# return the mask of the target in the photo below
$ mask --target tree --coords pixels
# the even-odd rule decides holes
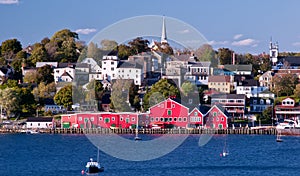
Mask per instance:
[[[275,75],[272,80],[272,82],[274,86],[272,91],[274,91],[277,95],[278,96],[284,95],[288,96],[293,94],[294,92],[294,90],[298,82],[298,79],[296,75],[290,73],[286,73],[286,74],[279,75]]]
[[[44,82],[46,84],[48,84],[54,82],[54,77],[52,73],[53,73],[53,68],[49,65],[44,65],[46,66],[39,67],[37,70],[37,83]]]
[[[17,93],[16,88],[10,88],[8,87],[4,89],[0,89],[0,101],[3,108],[6,112],[8,116],[15,112],[19,109],[20,97],[18,94],[18,91]]]
[[[20,98],[20,104],[19,102],[20,107],[18,109],[23,116],[26,115],[28,116],[34,114],[36,107],[36,102],[35,102],[33,94],[31,93],[31,89],[29,88],[19,88],[18,87],[17,92]]]
[[[133,53],[130,47],[124,44],[122,44],[118,46],[118,57],[125,60],[131,55],[133,55]]]
[[[62,105],[69,110],[71,109],[71,105],[73,104],[72,95],[72,85],[68,85],[62,88],[55,94],[54,99],[55,103],[58,105]]]
[[[134,53],[135,54],[136,54],[144,52],[150,51],[150,48],[148,47],[149,41],[145,39],[145,41],[142,37],[138,37],[129,42],[128,43],[131,49]]]
[[[148,90],[144,96],[143,102],[143,106],[144,110],[147,110],[149,107],[154,105],[170,97],[173,97],[180,98],[180,92],[179,90],[174,83],[170,80],[164,79],[162,79],[160,80],[152,86],[152,87],[149,91]]]
[[[27,63],[31,66],[35,66],[37,62],[49,61],[48,60],[48,55],[46,50],[43,45],[39,44],[35,44],[34,48],[30,57],[29,56],[29,61],[31,61]]]
[[[45,46],[46,49],[52,61],[63,62],[76,62],[78,58],[80,52],[77,47],[76,43],[76,39],[78,39],[78,34],[69,30],[70,29],[64,29],[57,32],[52,36],[50,40]]]
[[[49,84],[44,84],[46,83],[42,82],[38,84],[38,87],[36,87],[32,90],[32,94],[34,95],[36,101],[40,103],[42,106],[44,101],[44,100],[48,98],[53,99],[56,91],[55,83],[53,82]]]
[[[196,90],[196,86],[191,83],[192,82],[187,81],[183,83],[181,87],[181,90],[186,97],[190,92],[194,92]]]
[[[201,48],[196,49],[195,53],[194,53],[196,56],[198,61],[211,61],[211,62],[215,59],[216,55],[214,50],[213,50],[212,46],[208,44],[205,44],[200,47]]]
[[[294,92],[295,97],[300,98],[300,84],[297,84],[295,89]]]
[[[127,112],[131,111],[131,108],[129,104],[129,90],[131,82],[132,81],[128,80],[117,79],[112,85],[112,90],[110,100],[111,98],[111,109],[113,109],[117,112]]]
[[[14,59],[15,55],[20,51],[22,50],[22,46],[20,42],[16,39],[11,39],[7,40],[3,42],[2,41],[1,50],[1,55],[6,59]]]
[[[92,58],[99,63],[101,67],[101,62],[98,62],[102,60],[103,54],[101,50],[99,49],[101,48],[98,48],[97,44],[96,44],[92,42],[88,45],[87,52],[87,56],[88,58]]]
[[[102,50],[111,51],[116,49],[118,45],[118,43],[116,41],[112,40],[102,40],[100,44],[101,44],[101,48]]]
[[[26,83],[37,83],[38,81],[38,75],[36,71],[28,71],[30,72],[26,72],[26,75],[25,73],[23,81]]]
[[[222,65],[228,64],[232,64],[232,55],[233,51],[228,48],[219,48],[217,54],[217,56],[219,60],[219,64]]]

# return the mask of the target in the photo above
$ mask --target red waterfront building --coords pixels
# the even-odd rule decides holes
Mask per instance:
[[[228,128],[228,118],[227,111],[222,106],[218,104],[219,105],[215,105],[212,107],[210,109],[207,113],[204,118],[205,120],[205,127],[207,128],[224,129]]]
[[[169,98],[168,99],[157,104],[149,108],[150,115],[149,113],[150,120],[151,125],[158,124],[163,124],[163,126],[187,127],[189,121],[188,117],[189,113],[189,109],[183,105]]]
[[[195,127],[214,128],[227,128],[228,117],[227,112],[221,105],[215,105],[209,109],[208,113],[201,112],[198,108],[194,108],[193,110],[189,112],[189,108],[169,98],[149,108],[149,111],[145,113],[129,112],[111,113],[113,112],[88,112],[72,114],[65,114],[61,116],[61,122],[63,128],[98,128],[96,127],[109,128],[113,127],[122,128],[129,128],[133,127],[138,123],[140,127],[151,127],[155,126],[163,128],[170,128],[174,127],[181,128]]]

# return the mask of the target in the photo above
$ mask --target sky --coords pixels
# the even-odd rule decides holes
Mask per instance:
[[[104,0],[0,0],[0,43],[8,39],[17,38],[21,43],[23,47],[40,41],[46,37],[50,37],[56,32],[62,29],[69,29],[79,34],[79,39],[88,43],[98,34],[110,28],[115,25],[136,17],[147,16],[166,16],[167,37],[172,37],[175,27],[170,25],[172,19],[176,19],[183,26],[187,26],[190,28],[179,30],[177,35],[187,34],[193,30],[198,31],[200,35],[194,36],[194,38],[202,37],[216,49],[223,47],[229,48],[240,54],[248,53],[257,54],[265,52],[268,53],[269,41],[278,42],[280,52],[300,52],[300,12],[299,14],[300,1],[296,0],[215,0]],[[151,29],[161,32],[161,24],[151,23]],[[119,34],[129,33],[132,28],[127,28],[123,30],[120,29]],[[147,19],[143,21],[145,25],[140,25],[141,30],[151,22]]]

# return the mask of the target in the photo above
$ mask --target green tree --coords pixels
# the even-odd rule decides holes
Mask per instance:
[[[36,66],[36,63],[39,62],[48,61],[48,55],[46,50],[43,45],[39,44],[35,44],[34,48],[30,57],[29,56],[29,61],[31,61],[27,63],[31,66]]]
[[[155,83],[150,90],[145,93],[143,100],[143,109],[146,110],[151,106],[152,106],[170,97],[171,96],[175,96],[178,98],[180,98],[180,92],[179,90],[174,83],[170,80],[164,79],[162,79]]]
[[[50,65],[44,65],[46,66],[39,67],[37,70],[37,83],[44,82],[46,84],[48,84],[54,82],[53,69]]]
[[[48,42],[45,46],[46,50],[47,50],[49,55],[51,56],[53,61],[62,62],[76,62],[78,58],[80,52],[76,46],[76,39],[78,39],[78,34],[69,30],[70,29],[64,29],[57,32],[51,37],[50,42]]]
[[[87,57],[89,58],[93,58],[96,62],[97,60],[98,65],[99,63],[101,67],[101,63],[100,61],[102,60],[103,54],[100,48],[98,48],[97,44],[96,44],[92,42],[88,45],[87,52]]]
[[[10,88],[8,87],[4,89],[0,89],[0,101],[3,108],[6,112],[8,116],[13,113],[17,111],[18,111],[19,107],[20,99],[20,95],[19,97],[17,90],[16,92],[16,88]]]
[[[187,81],[183,83],[181,87],[181,89],[184,95],[186,96],[191,92],[193,92],[197,89],[195,85],[188,81]]]
[[[23,116],[29,116],[33,114],[34,114],[36,107],[36,102],[35,102],[33,94],[31,93],[31,89],[29,88],[18,88],[17,91],[20,98],[20,104],[19,102],[20,107],[18,109],[22,115]]]
[[[22,46],[20,42],[16,39],[11,39],[7,40],[3,42],[2,41],[1,50],[1,55],[6,59],[14,59],[15,55],[20,51],[22,50]]]
[[[220,63],[218,64],[223,65],[228,64],[232,64],[232,55],[233,51],[228,48],[219,48],[217,53],[217,57],[218,57]]]
[[[116,49],[118,45],[118,43],[116,41],[112,40],[102,40],[100,44],[101,44],[101,48],[102,50],[111,51]]]
[[[35,87],[32,91],[33,96],[34,94],[35,100],[39,102],[39,104],[43,105],[44,104],[44,100],[48,98],[53,99],[56,91],[55,83],[53,82],[49,84],[44,84],[46,83],[42,82],[38,84],[38,87]]]
[[[129,104],[129,90],[131,82],[132,81],[127,80],[117,79],[112,85],[112,90],[110,100],[111,98],[111,109],[113,109],[117,112],[127,112],[131,111],[131,108]]]
[[[26,72],[26,75],[25,73],[23,81],[26,83],[37,83],[38,81],[38,75],[36,71],[28,71],[30,72]]]
[[[131,49],[134,53],[135,54],[141,53],[144,52],[150,51],[150,48],[148,47],[149,41],[145,39],[142,38],[142,37],[138,37],[129,42],[128,43]]]
[[[272,80],[272,82],[274,86],[272,91],[276,93],[278,97],[279,96],[286,95],[286,96],[293,95],[294,91],[295,88],[298,83],[298,79],[296,75],[289,73],[285,73],[287,74],[279,75],[275,75]]]
[[[129,56],[134,54],[129,46],[125,45],[126,44],[122,44],[118,46],[118,57],[125,60],[128,59]]]
[[[62,105],[69,110],[71,109],[71,105],[73,104],[72,95],[72,85],[68,85],[62,88],[55,94],[54,99],[55,103],[58,105]]]
[[[212,46],[208,44],[205,44],[200,47],[201,48],[196,49],[195,53],[194,53],[196,56],[198,61],[208,61],[212,62],[215,58],[216,53],[212,47]]]

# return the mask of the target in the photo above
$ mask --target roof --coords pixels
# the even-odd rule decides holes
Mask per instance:
[[[211,97],[213,99],[245,99],[245,95],[243,94],[212,94]]]
[[[61,76],[61,77],[66,76],[71,78],[72,79],[73,79],[71,75],[67,72],[64,72]]]
[[[242,85],[241,86],[258,86],[259,85],[258,80],[251,79],[248,79],[241,81]],[[239,86],[241,85],[237,85]]]
[[[211,63],[212,62],[190,62],[187,64],[191,64],[191,67],[209,67]]]
[[[52,67],[57,67],[58,66],[58,62],[36,62],[36,66],[37,68],[42,67],[46,65],[48,65]]]
[[[278,63],[281,62],[282,64],[286,61],[288,62],[290,66],[300,66],[300,56],[279,56],[278,59]]]
[[[177,55],[171,56],[171,57],[173,61],[180,61],[187,62],[192,61],[190,62],[195,62],[195,56],[193,56],[186,54],[179,54],[181,55]]]
[[[251,73],[252,69],[252,64],[249,64],[245,65],[224,65],[224,69],[231,71],[250,71]]]
[[[53,120],[53,118],[51,117],[28,117],[27,120],[27,122],[52,122]]]
[[[118,67],[119,68],[137,68],[142,69],[143,68],[142,65],[138,64],[137,62],[127,61],[120,61]]]
[[[208,77],[208,82],[230,82],[230,76],[224,75],[213,75]]]

